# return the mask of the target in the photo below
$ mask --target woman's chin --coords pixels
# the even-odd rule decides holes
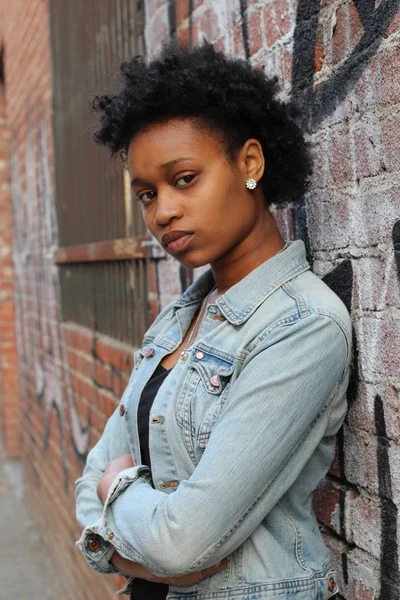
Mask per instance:
[[[184,256],[183,252],[181,256],[177,255],[173,257],[187,269],[194,269],[205,266],[209,264],[209,259],[203,257],[195,256],[188,254]]]

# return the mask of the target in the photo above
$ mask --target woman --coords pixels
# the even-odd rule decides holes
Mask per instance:
[[[148,228],[161,245],[185,267],[212,266],[177,300],[164,309],[147,332],[141,349],[136,352],[134,369],[120,405],[106,425],[102,438],[89,454],[84,474],[77,482],[77,514],[84,531],[77,544],[91,566],[102,573],[120,572],[129,577],[126,590],[134,599],[169,598],[257,600],[306,600],[331,598],[338,590],[311,506],[311,495],[333,460],[336,434],[346,413],[345,393],[348,381],[351,329],[348,311],[334,293],[309,270],[303,241],[284,242],[268,206],[301,198],[310,173],[310,158],[301,132],[286,106],[276,99],[277,84],[241,60],[228,58],[208,44],[190,51],[170,44],[149,65],[136,58],[122,64],[123,86],[117,95],[97,97],[94,104],[101,116],[96,139],[114,152],[122,151]]]

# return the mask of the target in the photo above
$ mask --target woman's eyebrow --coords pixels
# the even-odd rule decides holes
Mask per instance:
[[[168,168],[180,162],[191,160],[193,159],[189,157],[179,157],[161,165],[160,164],[160,168]],[[136,184],[146,184],[149,182],[144,179],[139,177],[136,177],[131,180],[131,186],[135,185]]]
[[[180,162],[191,160],[193,159],[189,157],[180,157],[161,165],[161,168],[167,168],[176,164]]]
[[[150,183],[148,181],[144,179],[139,177],[136,177],[131,180],[131,187],[132,187],[136,184],[138,185],[143,184],[145,185]]]

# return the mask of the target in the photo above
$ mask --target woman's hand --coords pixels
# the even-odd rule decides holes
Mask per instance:
[[[104,475],[110,472],[118,473],[123,470],[134,466],[134,463],[131,454],[125,454],[116,458],[109,462],[105,470]]]
[[[116,550],[111,559],[111,563],[121,572],[127,575],[147,580],[152,582],[178,586],[190,586],[198,583],[204,579],[212,576],[227,567],[228,563],[226,559],[217,564],[205,569],[201,571],[178,577],[158,577],[152,573],[142,565],[123,558]],[[100,500],[104,503],[108,493],[109,488],[115,478],[122,470],[135,466],[130,454],[126,454],[111,461],[107,466],[102,477],[98,483],[97,488],[97,493]]]
[[[121,572],[129,576],[131,576],[146,580],[151,582],[183,587],[186,586],[192,586],[207,578],[212,576],[218,572],[226,569],[228,563],[227,558],[217,564],[202,570],[203,571],[191,573],[187,575],[176,577],[158,577],[152,573],[142,565],[128,560],[124,558],[116,551],[111,558],[111,563]]]
[[[110,487],[113,481],[118,474],[123,470],[135,466],[131,455],[129,454],[125,454],[113,460],[108,464],[101,479],[99,481],[97,487],[97,494],[102,503],[104,504],[106,498]]]

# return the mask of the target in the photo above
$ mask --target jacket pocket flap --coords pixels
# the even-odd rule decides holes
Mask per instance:
[[[204,386],[209,393],[218,395],[225,387],[233,372],[234,366],[233,361],[228,361],[227,359],[207,353],[202,350],[196,351],[191,365],[198,373]]]

